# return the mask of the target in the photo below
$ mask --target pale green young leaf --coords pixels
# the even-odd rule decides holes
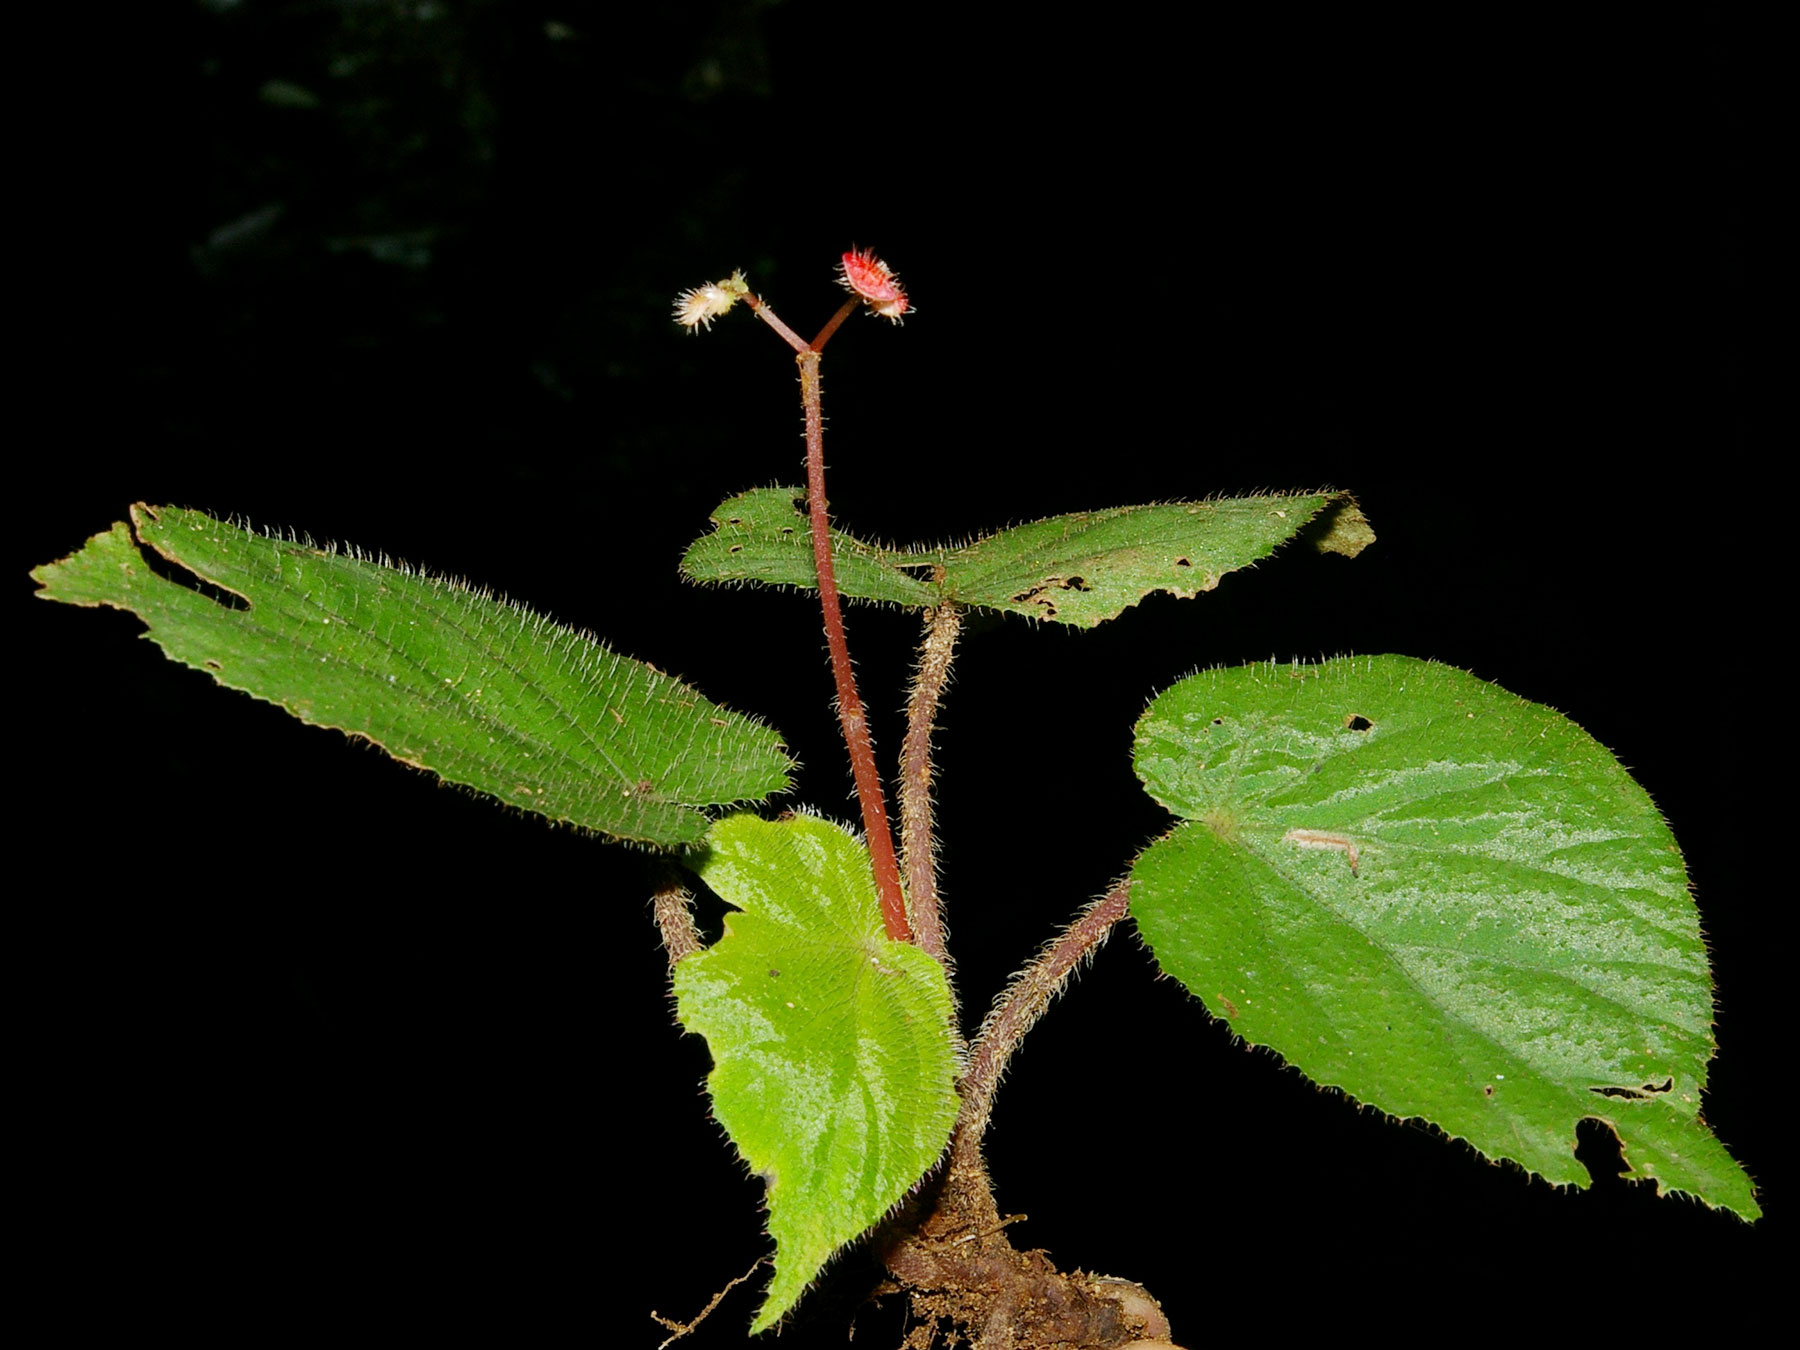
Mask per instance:
[[[687,685],[529,611],[453,582],[303,543],[258,535],[189,510],[135,506],[131,522],[94,537],[79,553],[33,572],[48,600],[131,610],[170,658],[208,672],[221,684],[278,704],[304,721],[368,739],[397,759],[544,816],[615,837],[669,847],[697,844],[709,825],[699,807],[760,799],[787,787],[791,762],[772,729],[712,704]],[[145,549],[167,561],[153,568]]]
[[[1597,1117],[1619,1134],[1632,1173],[1753,1219],[1759,1212],[1751,1182],[1699,1118],[1706,1068],[1713,1052],[1711,975],[1680,852],[1654,805],[1608,752],[1568,719],[1452,668],[1389,655],[1293,666],[1262,665],[1197,673],[1156,698],[1137,725],[1135,765],[1152,796],[1187,821],[1142,854],[1133,869],[1132,913],[1160,963],[1248,1042],[1271,1047],[1313,1079],[1395,1116],[1424,1118],[1494,1158],[1507,1158],[1558,1184],[1589,1184],[1574,1151],[1576,1122]]]
[[[1155,591],[1186,598],[1214,588],[1225,573],[1253,564],[1322,515],[1314,542],[1320,550],[1354,556],[1375,537],[1355,503],[1341,493],[1284,494],[1121,508],[1059,516],[995,533],[961,548],[880,549],[834,530],[833,551],[839,589],[849,597],[927,608],[948,602],[1088,627],[1116,617]],[[682,565],[691,580],[714,583],[738,581],[806,588],[817,584],[801,490],[777,488],[743,494],[724,503],[713,515],[715,530],[692,545]]]
[[[707,1081],[715,1114],[746,1161],[767,1183],[768,1227],[776,1243],[775,1274],[751,1331],[765,1330],[789,1310],[833,1254],[879,1221],[934,1164],[947,1142],[957,1111],[950,993],[942,967],[919,947],[885,938],[867,849],[855,835],[822,819],[795,815],[772,823],[740,813],[715,824],[699,874],[735,910],[725,918],[725,935],[709,949],[679,961],[673,975],[682,1025],[706,1038],[715,1066]]]

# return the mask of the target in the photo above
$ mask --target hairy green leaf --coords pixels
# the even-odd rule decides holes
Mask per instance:
[[[1009,611],[1084,627],[1095,627],[1159,590],[1187,599],[1216,587],[1223,575],[1267,556],[1333,501],[1333,494],[1277,495],[1132,507],[1060,516],[1003,531],[945,556],[945,597],[961,604]]]
[[[950,992],[941,966],[918,947],[885,937],[868,852],[862,841],[837,825],[805,815],[769,822],[741,813],[714,825],[700,875],[736,912],[728,914],[724,938],[675,966],[674,983],[681,1022],[707,1039],[716,1066],[707,1080],[716,1115],[749,1165],[767,1180],[768,1227],[776,1242],[775,1275],[751,1331],[762,1331],[785,1314],[833,1254],[877,1222],[935,1162],[947,1143],[957,1110]]]
[[[1713,1053],[1711,976],[1680,852],[1654,805],[1605,749],[1562,715],[1443,665],[1393,656],[1217,670],[1191,676],[1156,698],[1136,728],[1136,769],[1153,797],[1187,820],[1137,860],[1132,911],[1160,963],[1248,1042],[1270,1046],[1309,1076],[1395,1116],[1425,1118],[1492,1157],[1510,1159],[1558,1184],[1587,1185],[1589,1175],[1573,1154],[1577,1121],[1597,1117],[1617,1132],[1634,1173],[1751,1218],[1759,1213],[1750,1181],[1698,1117],[1707,1064]]]
[[[697,807],[760,799],[787,786],[791,762],[772,729],[714,705],[677,680],[611,651],[589,636],[456,583],[305,543],[257,535],[192,511],[141,506],[70,558],[34,571],[46,599],[131,610],[170,658],[210,673],[219,683],[280,705],[304,721],[368,739],[399,760],[544,816],[615,837],[671,847],[698,843],[709,825]]]
[[[833,531],[833,554],[840,591],[854,598],[925,607],[951,602],[1088,627],[1112,619],[1156,590],[1187,598],[1214,588],[1225,573],[1253,564],[1321,515],[1315,543],[1320,550],[1354,556],[1375,537],[1354,502],[1340,493],[1274,495],[1124,508],[1060,516],[1003,531],[960,548],[887,550]],[[811,545],[799,489],[771,488],[744,494],[725,502],[713,516],[715,530],[692,545],[682,564],[685,575],[700,582],[744,581],[804,588],[817,584]]]
[[[816,570],[803,489],[775,487],[745,492],[722,503],[710,516],[715,529],[692,544],[680,564],[685,577],[699,583],[747,582],[798,588],[816,588]],[[935,607],[939,602],[938,589],[929,582],[931,558],[881,549],[834,530],[832,536],[834,571],[840,591],[848,597],[918,607]],[[910,563],[925,579],[904,568]]]

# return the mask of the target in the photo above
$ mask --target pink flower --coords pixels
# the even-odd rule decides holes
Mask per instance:
[[[891,268],[868,250],[843,253],[839,270],[841,282],[846,288],[866,301],[874,313],[898,322],[910,307],[908,297]]]

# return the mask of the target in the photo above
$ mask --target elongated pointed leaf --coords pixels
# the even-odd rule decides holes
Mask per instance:
[[[119,523],[71,557],[33,572],[48,599],[131,610],[147,623],[150,637],[173,659],[208,672],[220,683],[278,704],[305,721],[367,738],[400,760],[544,816],[616,837],[670,847],[696,843],[709,825],[697,807],[758,799],[787,787],[791,762],[771,729],[712,704],[686,685],[523,608],[447,581],[303,543],[256,535],[190,510],[132,508],[132,526]],[[167,561],[153,567],[145,548]]]
[[[1253,564],[1325,512],[1315,543],[1322,550],[1353,556],[1374,539],[1363,515],[1343,493],[1287,494],[1132,507],[1060,516],[1009,529],[960,548],[885,550],[833,531],[833,554],[840,591],[855,598],[925,607],[951,602],[1087,627],[1112,619],[1153,592],[1164,591],[1186,598],[1214,588],[1225,573]],[[799,489],[774,488],[744,494],[728,501],[713,515],[715,530],[692,545],[682,564],[685,575],[699,582],[745,581],[804,588],[816,585],[814,561]]]
[[[1335,501],[1336,494],[1275,494],[1257,497],[1131,507],[1061,516],[1004,531],[949,554],[944,561],[946,598],[962,604],[1009,611],[1087,628],[1113,618],[1155,591],[1190,598],[1215,588],[1224,574],[1263,559]],[[1346,529],[1321,538],[1331,551],[1357,553]],[[1352,502],[1340,500],[1336,513],[1363,519]]]
[[[1494,1158],[1508,1158],[1556,1183],[1589,1184],[1573,1150],[1578,1120],[1598,1117],[1617,1131],[1633,1172],[1751,1218],[1759,1213],[1750,1181],[1698,1117],[1707,1064],[1713,1052],[1711,974],[1679,850],[1654,805],[1605,749],[1560,714],[1445,666],[1390,656],[1219,670],[1191,676],[1156,698],[1137,726],[1136,767],[1152,796],[1188,821],[1142,854],[1134,868],[1133,914],[1160,964],[1249,1042],[1270,1046],[1309,1076],[1395,1116],[1425,1118]]]
[[[674,985],[682,1024],[706,1038],[716,1065],[707,1081],[715,1112],[748,1164],[767,1179],[768,1225],[776,1242],[775,1275],[751,1331],[762,1331],[786,1313],[833,1254],[877,1222],[936,1161],[949,1139],[957,1108],[950,994],[941,966],[918,947],[885,938],[867,848],[841,826],[803,815],[772,822],[737,814],[714,825],[701,875],[735,909],[719,943],[675,966]]]

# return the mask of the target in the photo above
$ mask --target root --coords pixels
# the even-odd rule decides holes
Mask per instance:
[[[767,1258],[758,1258],[747,1271],[732,1280],[714,1295],[700,1313],[685,1324],[663,1316],[652,1310],[650,1316],[656,1322],[673,1333],[657,1346],[657,1350],[661,1350],[693,1333],[719,1305],[732,1290],[749,1279]]]
[[[892,1278],[877,1293],[906,1293],[916,1322],[907,1347],[968,1345],[974,1350],[1173,1350],[1168,1321],[1155,1297],[1131,1281],[1079,1272],[1060,1273],[1044,1252],[1015,1250],[1005,1230],[1018,1219],[998,1216],[984,1169],[954,1162],[940,1181],[922,1195],[915,1210],[892,1223],[878,1239],[878,1252]]]

